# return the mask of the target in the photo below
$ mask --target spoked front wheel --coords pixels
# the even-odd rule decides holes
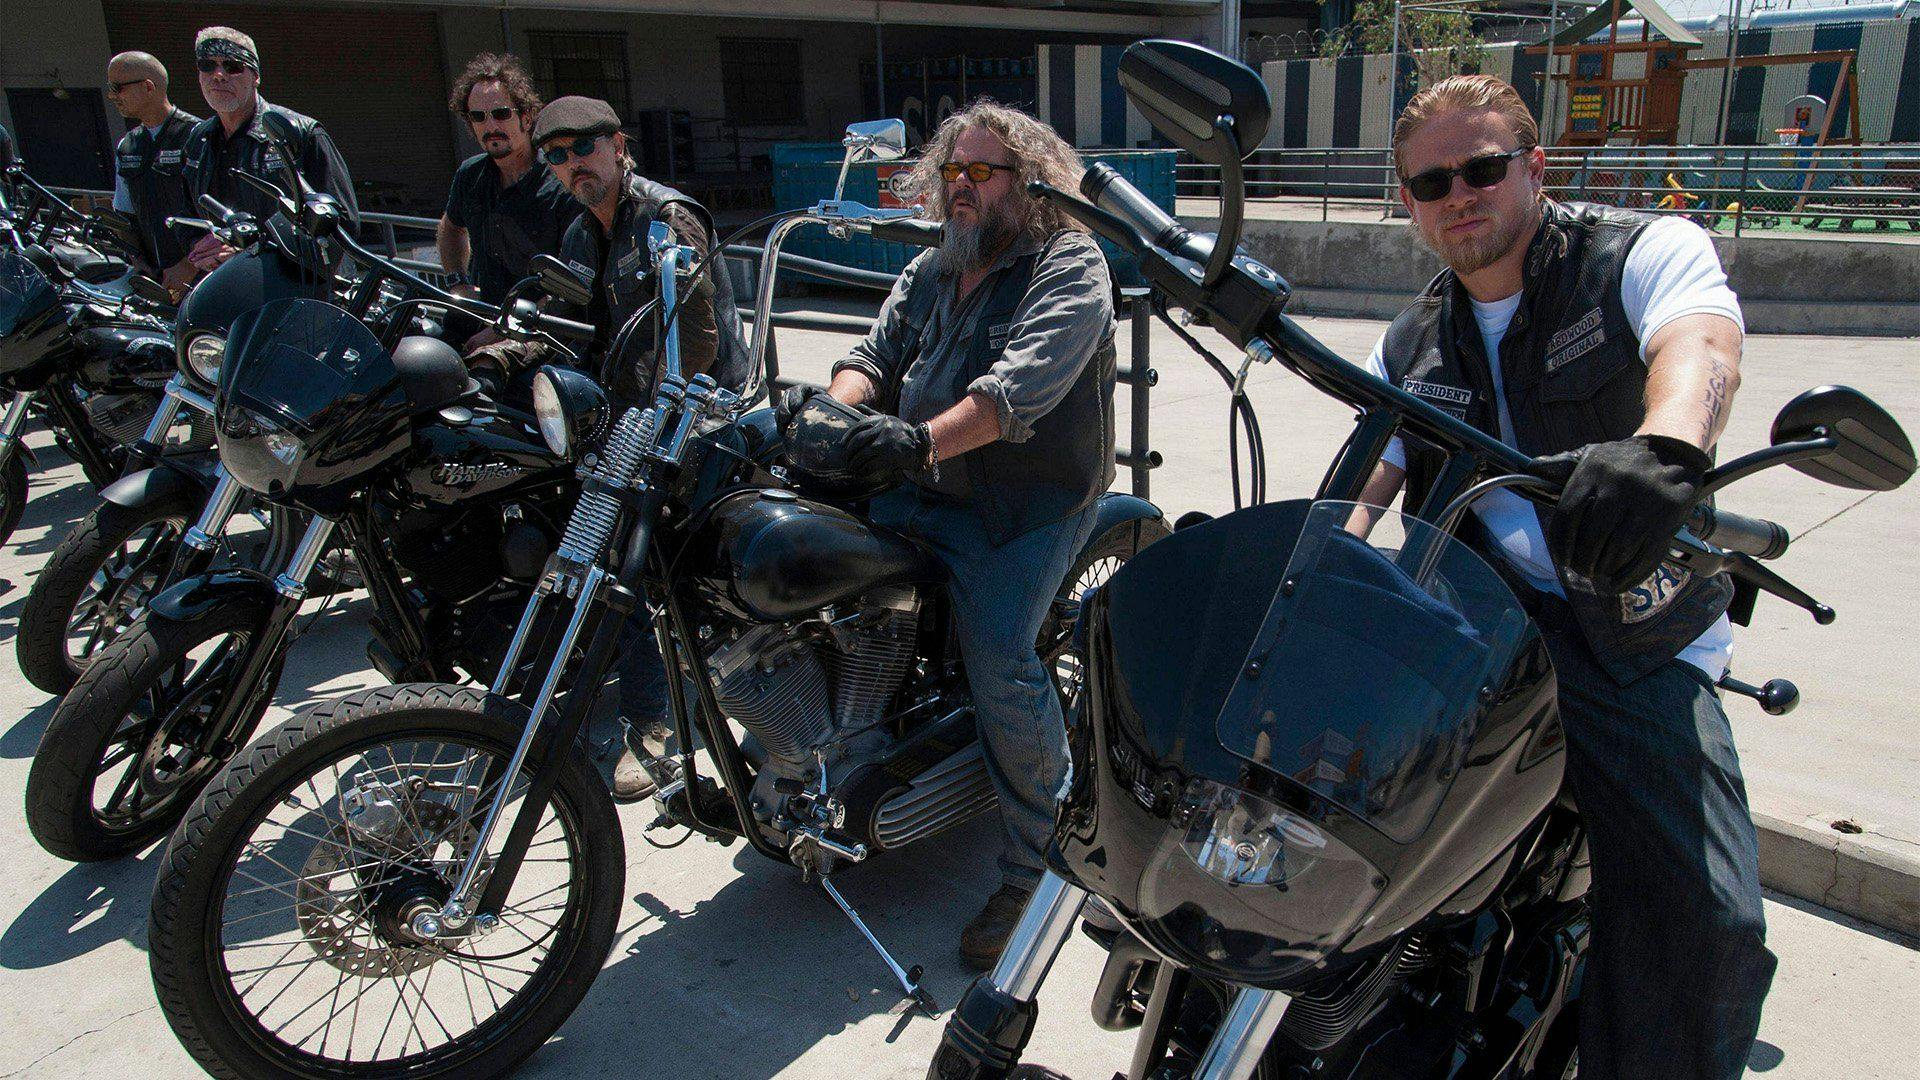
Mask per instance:
[[[564,750],[559,780],[495,924],[424,938],[414,916],[440,910],[477,841],[478,825],[503,786],[510,802],[485,850],[498,854],[532,776],[526,769],[508,779],[505,767],[527,720],[526,710],[478,690],[432,685],[383,687],[302,711],[238,759],[205,791],[167,847],[156,884],[150,926],[151,969],[162,1010],[186,1049],[216,1076],[489,1077],[507,1072],[546,1041],[585,996],[611,948],[624,888],[624,846],[605,783],[577,753]],[[526,761],[545,763],[554,752],[538,739]]]

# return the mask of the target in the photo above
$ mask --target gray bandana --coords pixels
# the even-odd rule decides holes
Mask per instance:
[[[261,69],[257,54],[243,45],[225,38],[207,38],[195,47],[196,60],[209,58],[236,60],[259,74]]]

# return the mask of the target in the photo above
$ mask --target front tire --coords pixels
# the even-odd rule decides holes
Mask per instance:
[[[50,694],[66,694],[98,651],[128,626],[158,588],[202,499],[199,490],[183,490],[163,499],[132,507],[102,502],[63,538],[34,582],[22,608],[15,648],[20,670],[33,685]]]
[[[1036,651],[1052,674],[1065,712],[1070,718],[1076,708],[1084,682],[1084,663],[1076,648],[1075,634],[1084,598],[1089,591],[1103,585],[1141,549],[1172,533],[1162,518],[1147,518],[1122,522],[1091,538],[1068,570],[1041,629]]]
[[[99,861],[131,855],[170,829],[185,812],[193,797],[246,738],[271,702],[277,671],[262,686],[245,688],[248,698],[240,723],[210,753],[200,750],[207,720],[229,692],[246,650],[261,646],[257,614],[252,608],[232,604],[185,623],[142,616],[96,657],[58,706],[31,764],[26,787],[26,817],[33,838],[50,853],[73,862]]]
[[[0,466],[0,544],[6,543],[19,523],[28,497],[29,487],[25,463],[20,450],[16,449],[8,454],[4,466]]]
[[[215,1077],[493,1077],[507,1073],[550,1038],[585,996],[611,949],[624,893],[624,840],[605,785],[577,751],[565,750],[557,785],[501,917],[502,927],[480,938],[410,939],[396,904],[442,901],[472,842],[473,830],[528,719],[524,708],[479,689],[414,683],[379,688],[303,710],[233,762],[202,795],[166,847],[155,888],[149,932],[151,970],[161,1009],[184,1047]],[[497,853],[518,806],[509,805],[488,845]],[[537,737],[527,762],[547,762],[555,751]],[[495,964],[494,954],[517,948],[512,965]],[[525,770],[505,790],[524,790]],[[442,997],[429,997],[437,971]]]

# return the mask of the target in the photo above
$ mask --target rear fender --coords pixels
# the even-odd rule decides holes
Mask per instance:
[[[1084,554],[1112,529],[1133,522],[1163,520],[1163,514],[1156,506],[1144,499],[1129,494],[1110,492],[1100,495],[1094,506],[1095,521],[1086,544],[1078,554]]]

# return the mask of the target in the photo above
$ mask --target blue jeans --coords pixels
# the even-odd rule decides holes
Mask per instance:
[[[1569,747],[1568,776],[1589,836],[1593,871],[1591,941],[1582,990],[1579,1022],[1580,1074],[1598,1080],[1736,1080],[1745,1069],[1777,960],[1766,947],[1756,837],[1728,719],[1706,675],[1677,659],[1624,687],[1603,674],[1578,634],[1551,631],[1546,638],[1558,671],[1561,713]]]
[[[1036,645],[1040,627],[1072,561],[1086,543],[1095,523],[1092,508],[993,546],[974,507],[922,494],[910,483],[876,498],[870,510],[873,521],[919,540],[946,565],[960,649],[971,690],[988,773],[998,796],[1005,841],[1000,863],[1004,882],[1030,890],[1043,874],[1043,855],[1068,778],[1065,722],[1051,674],[1038,655]]]
[[[652,624],[652,616],[643,604],[631,614],[622,628],[618,643],[620,654],[615,669],[618,675],[618,704],[620,717],[630,724],[645,725],[668,719],[667,675]]]

